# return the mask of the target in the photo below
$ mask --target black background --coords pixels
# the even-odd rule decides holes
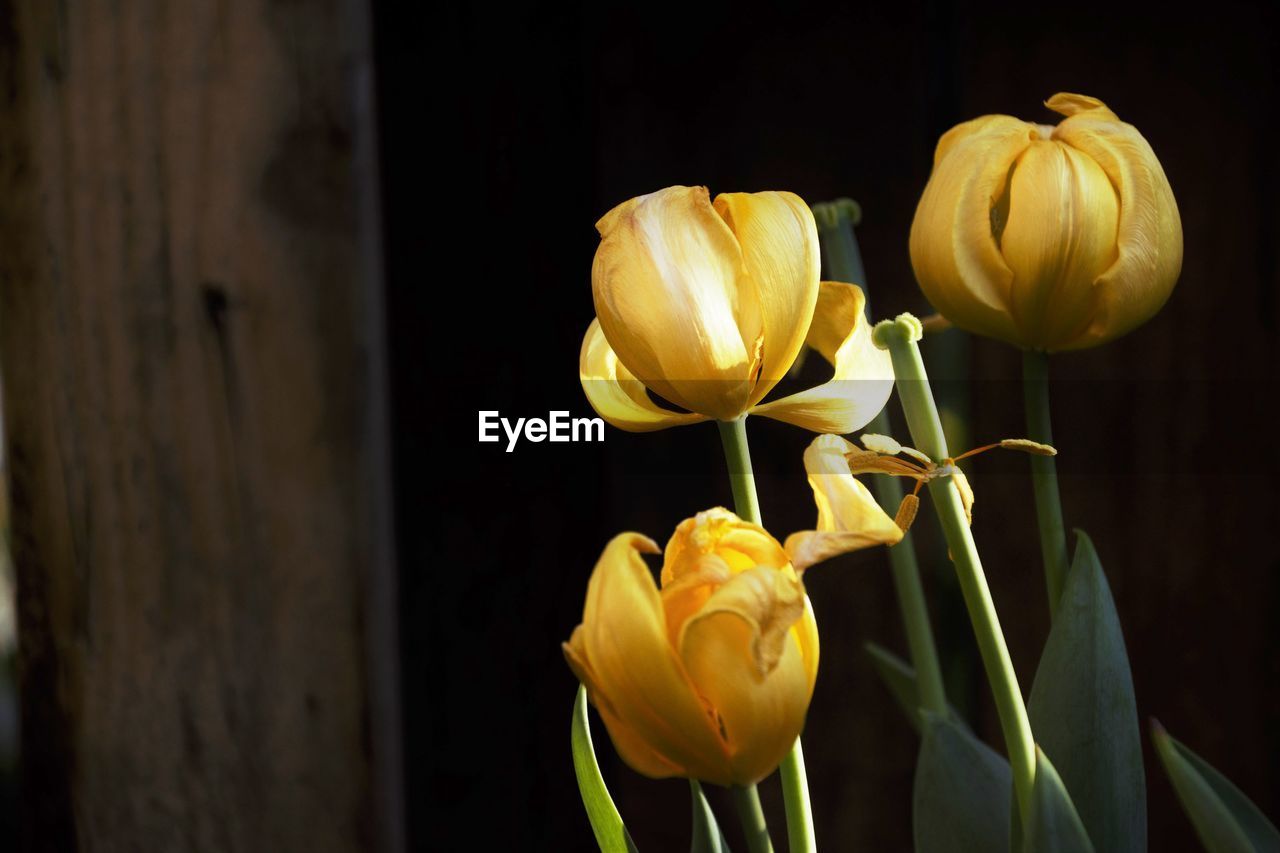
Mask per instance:
[[[1180,206],[1185,233],[1184,275],[1163,313],[1133,334],[1107,347],[1053,359],[1055,428],[1067,523],[1090,531],[1108,571],[1128,640],[1143,727],[1151,716],[1236,781],[1271,816],[1280,815],[1280,653],[1275,622],[1280,596],[1275,440],[1277,380],[1277,6],[1218,3],[1175,9],[1040,3],[979,9],[960,3],[730,5],[556,4],[380,4],[378,22],[398,487],[410,834],[416,849],[593,849],[571,770],[567,735],[575,683],[558,649],[580,618],[586,580],[604,542],[626,528],[663,540],[680,519],[730,498],[715,430],[706,424],[639,436],[609,430],[604,444],[477,444],[476,411],[495,408],[508,417],[544,417],[550,409],[590,415],[575,372],[581,336],[593,316],[589,277],[597,217],[621,200],[676,183],[708,185],[712,192],[788,188],[811,202],[849,194],[864,206],[860,237],[878,315],[929,311],[911,276],[906,235],[938,135],[959,121],[993,111],[1053,124],[1041,101],[1059,90],[1096,95],[1144,133],[1162,160]],[[866,639],[904,648],[884,553],[872,550],[825,564],[807,577],[823,637],[823,664],[805,738],[820,845],[826,850],[908,850],[915,739],[859,651]],[[1029,688],[1048,623],[1025,459],[986,456],[970,468],[979,501],[974,529],[1024,690]],[[943,390],[967,401],[973,442],[1023,434],[1017,352],[988,340],[960,341],[929,363],[934,375],[962,378]],[[642,850],[680,850],[688,844],[687,786],[679,780],[647,781],[619,763],[597,721],[597,750],[618,804]],[[810,437],[793,427],[757,418],[750,429],[766,523],[779,538],[813,522],[799,455]],[[997,748],[1000,733],[944,559],[925,571],[953,696]],[[1161,769],[1147,748],[1151,850],[1198,849]],[[775,777],[761,786],[778,842],[784,835]]]

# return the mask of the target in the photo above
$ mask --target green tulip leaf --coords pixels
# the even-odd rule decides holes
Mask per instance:
[[[1185,746],[1173,738],[1157,723],[1153,721],[1152,736],[1156,749],[1179,799],[1191,820],[1202,843],[1210,853],[1280,853],[1280,831],[1233,783]]]
[[[693,817],[693,836],[690,853],[729,853],[729,848],[727,843],[699,783],[695,780],[690,780]]]
[[[916,853],[997,853],[1008,850],[1012,790],[1011,771],[1007,761],[955,722],[926,710],[922,715],[924,728],[916,770],[913,795],[913,827]]]
[[[1146,797],[1141,738],[1132,678],[1120,624],[1108,583],[1089,536],[1077,530],[1077,546],[1054,621],[1033,684],[1027,709],[1037,742],[1054,761],[1088,833],[1102,853],[1145,853],[1147,846]]]
[[[1057,771],[1041,749],[1037,748],[1037,760],[1035,781],[1032,792],[1032,804],[1023,847],[1024,853],[1093,853],[1094,849],[1076,808]]]
[[[918,734],[922,731],[922,712],[915,670],[909,663],[883,647],[873,642],[866,642],[864,648],[874,668],[894,699]],[[963,728],[968,728],[961,715],[953,708],[949,706],[950,720]]]
[[[602,853],[636,853],[637,849],[627,831],[604,782],[594,753],[588,720],[586,690],[580,685],[575,702],[572,723],[571,744],[574,767],[580,794],[597,842]]]

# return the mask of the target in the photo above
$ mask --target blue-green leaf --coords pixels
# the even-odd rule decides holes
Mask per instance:
[[[913,797],[913,826],[916,853],[1001,853],[1008,850],[1012,788],[1010,767],[1007,761],[952,720],[926,711],[922,716],[924,728],[915,777]]]
[[[607,789],[594,754],[587,713],[586,690],[580,686],[575,701],[572,724],[571,743],[574,767],[580,794],[597,842],[602,853],[636,853],[636,848],[628,833]]]
[[[1090,538],[1077,530],[1077,546],[1054,621],[1032,687],[1028,710],[1037,743],[1051,756],[1090,836],[1101,853],[1144,853],[1147,845],[1146,795],[1141,738],[1131,673],[1119,620],[1108,584]]]
[[[1235,785],[1201,758],[1171,736],[1157,723],[1152,721],[1152,737],[1158,754],[1181,802],[1192,822],[1201,841],[1210,853],[1280,853],[1280,831]]]
[[[1094,849],[1076,808],[1059,775],[1042,750],[1037,747],[1036,775],[1032,793],[1032,804],[1023,847],[1024,853],[1093,853]]]
[[[693,834],[690,853],[729,853],[729,848],[727,843],[699,783],[691,778],[690,782],[693,817]]]
[[[911,665],[890,651],[873,642],[866,642],[864,648],[875,670],[917,733],[921,733],[922,727],[921,705],[915,670]],[[968,728],[960,714],[948,705],[951,720],[964,728]]]

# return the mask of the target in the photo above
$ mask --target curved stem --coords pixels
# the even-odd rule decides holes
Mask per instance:
[[[779,766],[788,830],[788,839],[792,853],[810,853],[817,849],[801,742],[798,737],[792,749]],[[734,421],[717,421],[725,454],[737,515],[747,521],[761,525],[761,518],[747,439],[744,415]]]
[[[1051,618],[1056,613],[1069,563],[1055,458],[1035,455],[1030,457],[1033,487]],[[1053,445],[1049,400],[1048,355],[1041,352],[1023,351],[1023,385],[1028,437],[1034,441]]]
[[[1035,747],[1026,708],[960,496],[950,477],[932,480],[928,487],[951,554],[994,698],[1012,770],[1015,795],[1023,827],[1028,825],[1035,772]],[[876,344],[887,347],[892,358],[897,389],[915,446],[940,464],[950,456],[918,345],[918,320],[893,322],[887,321],[876,327]]]
[[[748,853],[772,853],[773,849],[756,785],[749,786],[732,786],[731,791],[735,807],[739,817],[747,843]]]

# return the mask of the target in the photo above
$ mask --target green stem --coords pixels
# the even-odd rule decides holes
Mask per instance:
[[[1055,458],[1033,455],[1030,459],[1034,494],[1051,618],[1056,613],[1069,563]],[[1049,445],[1053,445],[1049,399],[1048,364],[1047,354],[1041,352],[1023,351],[1023,384],[1028,438]]]
[[[891,572],[905,628],[911,661],[915,672],[920,704],[925,710],[942,715],[947,714],[947,702],[942,674],[913,541],[909,533],[899,543],[888,549]],[[876,477],[873,484],[878,503],[891,515],[895,514],[904,496],[904,491],[899,480],[891,477]],[[887,423],[881,424],[878,417],[870,426],[873,432],[888,434]]]
[[[948,712],[945,690],[913,539],[908,534],[896,545],[888,549],[892,576],[906,632],[911,662],[915,671],[919,699],[922,707],[938,715]],[[830,202],[815,204],[813,210],[817,223],[827,276],[835,280],[855,283],[862,287],[868,301],[866,311],[870,311],[866,274],[854,229],[861,215],[859,206],[852,199],[843,198]],[[875,477],[872,484],[878,503],[891,516],[895,515],[904,495],[904,490],[899,479],[892,477]],[[883,410],[867,427],[868,432],[891,435],[892,431],[887,410]]]
[[[788,830],[791,853],[810,853],[817,849],[801,742],[798,737],[791,750],[779,766]],[[762,524],[752,467],[744,416],[734,420],[718,422],[735,503],[735,512],[746,521]]]
[[[765,818],[756,786],[732,786],[731,791],[733,799],[746,839],[749,853],[772,853],[773,847],[767,828]]]
[[[949,477],[931,480],[928,487],[951,554],[994,698],[1012,770],[1015,795],[1023,827],[1028,825],[1035,772],[1035,747],[1026,708],[960,496]],[[909,315],[878,324],[873,335],[877,345],[888,349],[892,358],[898,392],[915,446],[941,465],[950,458],[938,413],[917,343],[920,336],[919,321]]]
[[[736,514],[743,519],[755,524],[762,524],[745,424],[746,415],[732,421],[717,421],[721,438],[729,473]]]

